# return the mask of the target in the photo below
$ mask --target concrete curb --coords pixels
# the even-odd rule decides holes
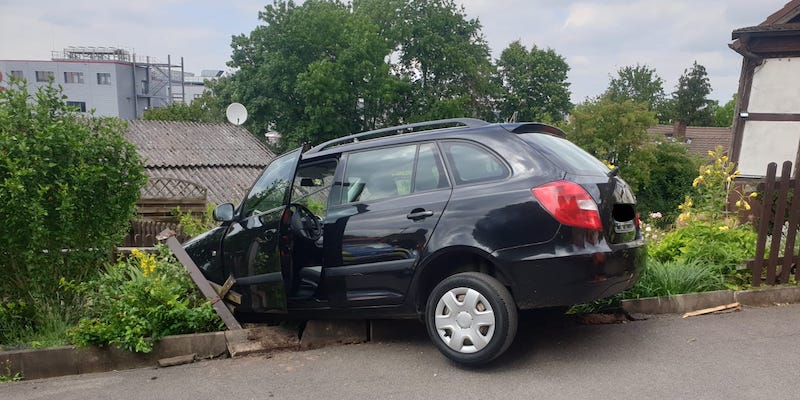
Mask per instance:
[[[78,374],[158,366],[160,361],[165,365],[173,365],[198,359],[270,353],[291,350],[303,350],[340,344],[357,343],[370,341],[387,342],[406,339],[411,335],[423,335],[419,321],[351,320],[335,321],[308,321],[301,341],[295,328],[281,327],[260,327],[234,331],[168,336],[158,342],[150,354],[134,353],[112,347],[79,347],[72,346],[34,350],[24,350],[0,352],[0,361],[4,368],[0,373],[13,375],[18,373],[26,380]],[[777,304],[800,303],[800,286],[778,286],[741,291],[720,291],[628,300],[622,300],[622,309],[629,314],[676,314],[737,302],[747,306],[769,306]]]
[[[299,349],[299,340],[296,330],[280,327],[260,327],[233,331],[168,336],[161,339],[150,353],[135,353],[113,347],[102,347],[94,346],[80,347],[70,346],[32,350],[24,350],[0,352],[0,363],[5,364],[2,373],[12,375],[19,373],[25,380],[55,377],[59,376],[158,366],[160,361],[174,364],[176,359],[186,359],[190,362],[197,359],[204,359],[260,353],[269,353]]]
[[[775,286],[756,289],[739,291],[726,290],[709,292],[647,298],[623,300],[621,304],[624,311],[630,314],[678,314],[738,302],[743,305],[750,306],[769,306],[777,304],[800,303],[800,286]]]

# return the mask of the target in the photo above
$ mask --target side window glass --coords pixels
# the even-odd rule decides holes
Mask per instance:
[[[294,182],[294,186],[292,192],[292,202],[297,203],[304,206],[315,215],[324,218],[327,214],[328,201],[332,186],[337,165],[337,160],[328,160],[326,161],[299,167]]]
[[[500,179],[507,177],[509,172],[506,166],[493,154],[489,151],[479,146],[463,142],[446,142],[444,146],[447,157],[454,170],[453,172],[456,182],[460,184],[468,184]]]
[[[411,190],[411,181],[417,145],[405,145],[407,146],[392,147],[349,154],[343,185],[342,196],[342,204],[346,203],[380,199],[410,194]]]
[[[417,159],[417,167],[414,179],[414,192],[419,192],[449,187],[449,183],[446,176],[438,150],[434,144],[428,143],[420,146]]]
[[[300,155],[300,149],[294,151],[273,160],[264,171],[248,194],[242,205],[242,216],[246,218],[254,214],[258,214],[286,204],[288,199],[288,192],[297,162]]]

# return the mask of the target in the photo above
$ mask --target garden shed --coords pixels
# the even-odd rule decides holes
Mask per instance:
[[[177,206],[185,210],[202,212],[207,203],[237,202],[241,200],[258,175],[275,155],[251,133],[242,127],[226,123],[206,123],[134,120],[129,122],[126,138],[135,145],[145,164],[148,183],[142,191],[142,198],[139,203],[139,216],[145,219],[157,219],[169,216],[169,212]]]
[[[757,26],[736,29],[732,33],[733,42],[728,46],[743,57],[738,96],[739,100],[734,120],[731,159],[736,162],[744,177],[762,177],[769,162],[795,161],[800,147],[800,74],[800,0],[792,0]]]

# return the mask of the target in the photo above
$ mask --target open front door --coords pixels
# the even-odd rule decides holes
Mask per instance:
[[[273,160],[261,175],[237,210],[236,218],[229,227],[222,244],[223,261],[227,270],[236,280],[236,290],[242,294],[242,303],[237,312],[282,313],[286,311],[286,288],[284,283],[283,266],[292,260],[282,260],[281,249],[282,236],[286,234],[286,221],[282,221],[289,201],[289,192],[301,154],[300,148]]]

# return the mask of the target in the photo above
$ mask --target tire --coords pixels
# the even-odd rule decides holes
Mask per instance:
[[[503,354],[511,344],[516,334],[518,322],[517,308],[511,294],[507,288],[494,278],[485,274],[473,272],[455,274],[445,279],[435,287],[428,298],[425,311],[425,321],[429,336],[439,350],[454,362],[470,366],[485,364]]]

